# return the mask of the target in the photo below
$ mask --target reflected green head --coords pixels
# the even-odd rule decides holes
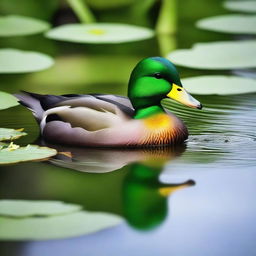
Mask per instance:
[[[139,163],[135,164],[131,165],[131,169],[127,175],[124,181],[123,192],[123,207],[124,215],[128,223],[133,227],[140,230],[149,230],[155,228],[163,222],[167,215],[168,206],[167,201],[167,197],[162,196],[159,192],[159,187],[163,186],[159,182],[159,176],[164,166],[158,167],[153,167]]]
[[[167,94],[171,91],[173,84],[177,85],[182,86],[178,72],[175,67],[173,63],[166,59],[161,57],[150,57],[145,59],[144,59],[138,63],[132,72],[130,77],[128,89],[128,95],[135,109],[144,108],[149,107],[155,105],[160,105],[160,101],[164,98],[166,98]]]

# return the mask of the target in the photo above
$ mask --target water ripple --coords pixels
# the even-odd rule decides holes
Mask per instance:
[[[173,112],[183,120],[188,127],[190,134],[187,150],[178,162],[181,164],[185,162],[194,163],[208,163],[212,162],[216,163],[220,163],[225,166],[234,167],[240,166],[255,165],[256,151],[256,113],[255,94],[246,95],[224,96],[202,96],[198,98],[204,104],[204,109],[201,111],[187,108],[179,104],[169,102],[164,102],[164,106]]]

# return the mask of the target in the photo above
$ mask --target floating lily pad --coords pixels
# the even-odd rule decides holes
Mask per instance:
[[[40,147],[36,145],[29,145],[25,147],[20,147],[16,145],[12,145],[6,148],[0,149],[0,165],[3,164],[11,164],[21,162],[37,160],[43,160],[48,158],[57,154],[57,150],[45,147]]]
[[[119,224],[123,220],[119,217],[111,214],[103,213],[89,212],[82,211],[64,215],[45,217],[16,218],[0,217],[0,240],[39,240],[58,239],[71,237],[93,233],[103,229],[109,228]]]
[[[256,12],[256,1],[227,1],[225,2],[224,3],[224,7],[229,10],[235,11],[239,11],[251,13]]]
[[[236,34],[256,34],[256,15],[242,15],[236,14],[238,15],[228,15],[218,16],[207,18],[200,20],[196,23],[196,26],[202,29],[213,31],[229,33]]]
[[[3,141],[14,140],[26,135],[28,134],[24,132],[23,133],[23,129],[14,129],[4,128],[0,128],[0,141]]]
[[[256,67],[256,40],[245,40],[241,41],[226,41],[222,42],[202,43],[195,44],[192,49],[184,49],[173,51],[166,57],[175,63],[175,64],[183,66],[192,68],[205,69],[226,69],[247,68],[251,68]]]
[[[16,98],[10,94],[9,94],[5,92],[1,92],[0,90],[0,110],[3,109],[5,109],[19,105],[19,104]]]
[[[240,94],[251,93],[256,92],[256,79],[251,79],[235,76],[197,76],[199,77],[194,77],[182,79],[182,82],[184,86],[190,93],[202,95],[211,95],[215,94],[220,95],[227,95]]]
[[[47,22],[28,17],[15,15],[11,15],[7,16],[0,16],[0,37],[21,36],[35,34],[43,32],[49,29],[51,27],[50,26]]]
[[[135,41],[144,40],[150,38],[154,36],[154,32],[150,29],[142,27],[122,24],[99,23],[95,24],[73,24],[63,25],[55,28],[46,33],[47,37],[52,39],[72,42],[83,43],[102,44],[100,43],[108,44],[121,43]]]
[[[0,215],[14,217],[40,216],[58,215],[65,214],[73,213],[74,212],[79,211],[83,208],[81,206],[72,204],[66,204],[62,202],[58,201],[40,201],[20,200],[0,200]]]
[[[48,68],[52,66],[54,63],[53,59],[49,56],[38,52],[22,51],[23,50],[11,49],[7,48],[5,49],[0,49],[0,73],[20,73],[33,72],[43,70]]]

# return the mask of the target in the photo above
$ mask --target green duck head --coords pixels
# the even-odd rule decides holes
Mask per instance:
[[[128,95],[135,110],[135,118],[142,118],[155,113],[163,111],[161,104],[161,100],[165,98],[170,98],[190,107],[195,108],[201,109],[202,107],[201,103],[192,97],[183,87],[177,70],[173,63],[166,59],[161,57],[149,57],[139,62],[133,70],[130,77],[128,88]]]

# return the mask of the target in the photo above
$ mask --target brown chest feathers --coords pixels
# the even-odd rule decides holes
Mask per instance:
[[[146,130],[145,134],[142,139],[141,143],[144,145],[149,145],[147,144],[156,145],[160,145],[175,144],[184,142],[184,140],[186,140],[188,136],[188,132],[186,127],[182,121],[175,116],[173,115],[169,115],[162,113],[164,114],[161,113],[145,119],[143,120],[144,126]]]

